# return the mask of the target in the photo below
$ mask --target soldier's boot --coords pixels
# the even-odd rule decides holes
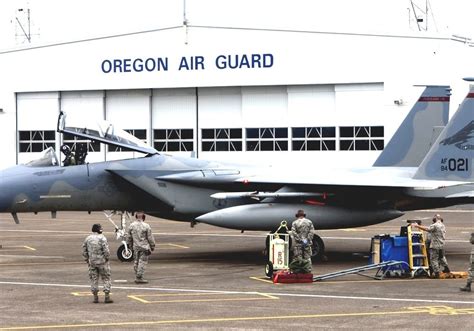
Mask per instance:
[[[434,272],[431,276],[431,278],[438,279],[440,278],[440,273],[438,272]]]
[[[460,291],[469,292],[471,292],[471,282],[468,282],[465,287],[460,288]]]
[[[149,282],[141,277],[138,277],[138,275],[135,280],[135,283],[138,284],[146,284]]]
[[[93,303],[99,303],[99,301],[98,292],[96,291],[94,292],[92,292],[94,297],[93,299]]]
[[[451,272],[448,266],[445,266],[443,270],[443,273],[450,273]]]
[[[110,297],[110,293],[106,292],[105,293],[105,298],[104,303],[113,303],[113,301]]]

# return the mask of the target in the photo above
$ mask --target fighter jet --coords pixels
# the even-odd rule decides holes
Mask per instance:
[[[48,166],[44,158],[39,162],[16,166],[0,172],[0,212],[11,212],[15,221],[19,221],[18,213],[50,211],[54,214],[58,211],[100,211],[104,210],[131,211],[144,210],[148,215],[195,224],[200,222],[230,229],[275,231],[283,220],[288,220],[290,227],[296,211],[302,208],[313,222],[316,229],[334,229],[358,227],[384,222],[401,216],[406,211],[424,208],[436,208],[474,202],[473,150],[458,148],[441,143],[472,121],[474,109],[474,94],[472,90],[437,139],[433,140],[434,127],[444,126],[448,118],[449,88],[428,86],[403,123],[389,144],[373,167],[362,169],[329,169],[315,165],[324,160],[316,160],[314,165],[283,167],[246,166],[164,155],[108,124],[88,128],[68,126],[64,114],[60,114],[57,131],[144,153],[142,158],[63,166],[52,156]],[[312,248],[317,256],[323,254],[324,242],[316,235]],[[122,260],[130,259],[131,255],[123,254]],[[119,256],[125,251],[121,245]]]

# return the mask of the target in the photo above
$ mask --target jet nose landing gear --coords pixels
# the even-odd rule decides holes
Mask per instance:
[[[133,250],[127,247],[126,243],[124,244],[123,244],[118,247],[117,254],[118,259],[122,262],[131,262],[133,259]]]
[[[130,212],[121,212],[113,211],[109,213],[104,210],[104,214],[106,217],[115,227],[116,239],[121,241],[122,244],[118,247],[117,251],[117,255],[118,259],[122,262],[131,262],[133,259],[133,251],[127,244],[126,239],[127,227],[127,223],[130,223]],[[111,217],[118,214],[121,218],[121,223],[120,227],[117,226]]]

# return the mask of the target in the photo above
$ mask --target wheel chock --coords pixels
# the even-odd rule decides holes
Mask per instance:
[[[467,278],[467,272],[450,272],[448,273],[440,273],[440,279],[454,279],[463,278]]]
[[[291,272],[287,270],[283,270],[281,271],[275,272],[273,275],[273,283],[312,283],[313,281],[313,274],[311,273],[291,273]]]

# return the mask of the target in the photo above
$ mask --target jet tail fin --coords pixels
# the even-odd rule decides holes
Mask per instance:
[[[465,181],[474,181],[473,161],[474,155],[474,86],[471,86],[470,91],[460,106],[434,144],[416,172],[414,179],[429,179],[442,180]]]
[[[429,150],[439,131],[436,127],[445,126],[449,118],[450,86],[427,86],[423,92],[383,151],[375,162],[373,166],[386,166],[415,167],[419,166]]]

